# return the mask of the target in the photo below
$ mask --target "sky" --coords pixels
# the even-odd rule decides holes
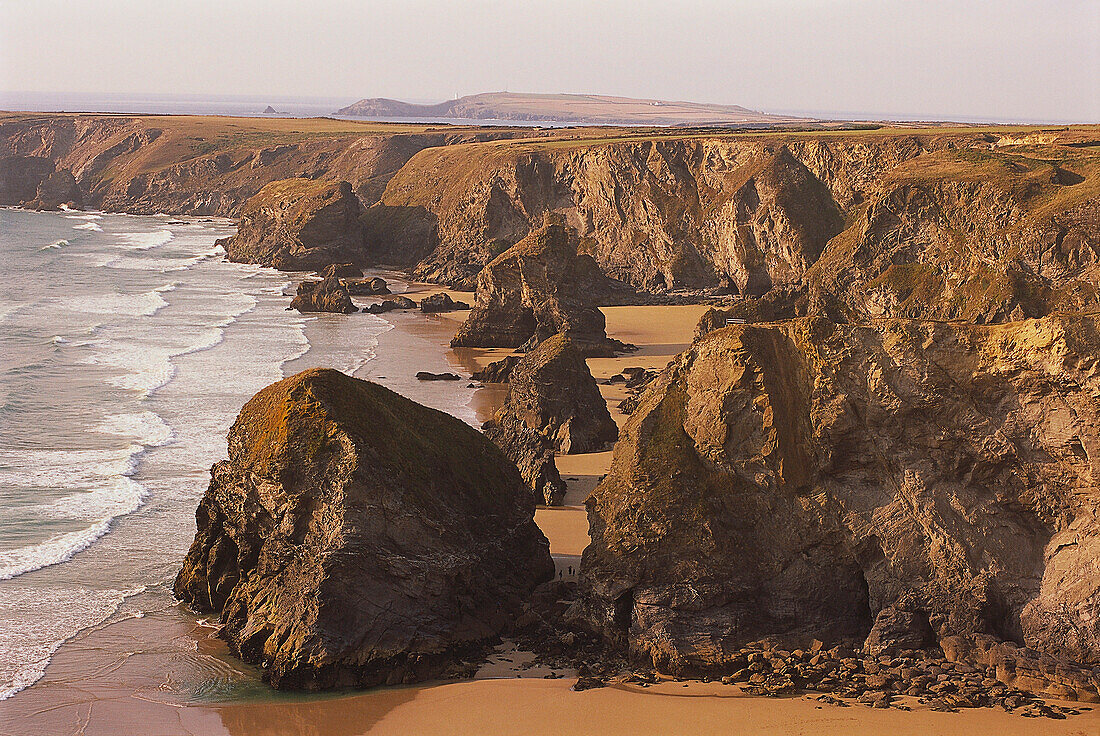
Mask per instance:
[[[591,93],[742,105],[769,112],[809,111],[935,119],[976,119],[1051,122],[1100,122],[1100,0],[744,0],[551,0],[390,0],[319,0],[292,2],[281,0],[0,0],[0,90],[27,92],[305,96],[356,99],[375,96],[427,102],[486,91]]]

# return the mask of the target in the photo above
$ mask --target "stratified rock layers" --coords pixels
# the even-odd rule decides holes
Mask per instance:
[[[198,531],[175,585],[176,594],[198,611],[221,612],[223,636],[243,659],[263,666],[266,678],[276,687],[322,688],[411,682],[444,675],[463,657],[476,656],[507,626],[532,589],[553,574],[547,542],[533,522],[534,504],[514,466],[477,431],[447,415],[419,405],[377,385],[330,370],[313,369],[271,385],[247,403],[228,436],[229,459],[213,466],[211,483],[197,510]]]
[[[769,325],[734,325],[704,335],[653,382],[625,427],[609,474],[587,502],[592,540],[581,565],[582,619],[667,672],[722,669],[745,641],[782,634],[864,638],[879,616],[871,647],[879,651],[920,639],[925,621],[936,638],[979,633],[1024,643],[1044,654],[1100,663],[1100,381],[1100,336],[1096,316],[1057,316],[993,326],[884,320],[868,326],[838,325],[816,317]]]

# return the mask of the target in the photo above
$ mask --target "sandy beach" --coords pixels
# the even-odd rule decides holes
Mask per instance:
[[[664,681],[649,687],[623,685],[572,693],[575,672],[522,666],[527,656],[505,642],[473,680],[399,687],[352,694],[313,695],[273,692],[259,681],[257,671],[231,657],[211,626],[204,625],[160,591],[161,609],[136,617],[125,617],[81,634],[58,649],[41,682],[0,704],[0,734],[42,736],[118,734],[268,736],[298,734],[349,736],[360,734],[588,734],[594,736],[650,734],[999,734],[1100,734],[1100,708],[1060,721],[1037,721],[987,708],[953,713],[932,712],[912,699],[902,698],[913,712],[824,705],[807,695],[771,699],[743,695],[737,687],[713,683]],[[688,344],[704,306],[604,308],[609,336],[638,345],[639,351],[617,358],[588,360],[598,382],[630,366],[660,369]],[[563,508],[539,508],[535,518],[549,539],[559,570],[575,569],[589,536],[583,502],[610,465],[611,451],[558,458],[559,469],[569,488]],[[394,329],[408,329],[438,350],[436,357],[416,356],[426,366],[448,365],[465,373],[511,352],[507,350],[451,350],[446,343],[466,312],[434,316],[411,314]],[[492,386],[476,390],[469,406],[480,422],[489,416],[503,398],[506,387]],[[616,422],[626,419],[616,408],[626,394],[621,385],[600,385]],[[412,283],[408,293],[417,299],[440,289]],[[391,370],[396,363],[380,354],[375,371]],[[439,384],[439,391],[468,387],[463,383]],[[472,301],[471,293],[450,292],[454,298]]]

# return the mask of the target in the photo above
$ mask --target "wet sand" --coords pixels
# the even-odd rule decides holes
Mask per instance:
[[[488,734],[630,736],[641,734],[913,734],[1024,736],[1034,734],[1097,736],[1100,732],[1100,707],[1062,721],[1034,720],[988,708],[941,714],[911,701],[913,712],[821,705],[808,696],[774,699],[744,696],[736,687],[710,683],[665,681],[649,687],[617,686],[575,693],[570,690],[576,673],[521,666],[527,655],[504,643],[474,680],[318,696],[275,693],[258,681],[258,672],[231,657],[211,627],[198,625],[194,616],[172,603],[166,591],[150,591],[164,602],[159,610],[87,631],[60,648],[40,683],[0,704],[0,734],[36,736],[141,734],[267,736],[285,735],[348,736],[363,734],[451,734],[469,736]],[[630,366],[661,368],[688,344],[704,307],[618,307],[605,309],[609,336],[639,345],[639,352],[612,359],[589,359],[591,369],[599,381]],[[560,570],[575,566],[588,539],[584,500],[610,465],[611,452],[558,457],[559,470],[569,485],[564,508],[539,509],[535,517],[549,539]],[[374,367],[376,373],[425,369],[429,363],[468,372],[511,352],[507,350],[450,350],[445,344],[466,312],[438,316],[408,315],[408,329],[434,346],[435,356],[417,355],[417,365],[394,359]],[[480,423],[501,403],[507,387],[490,386],[474,391],[469,406]],[[615,409],[625,394],[621,386],[600,386],[616,421],[626,419]],[[411,284],[410,294],[418,298],[439,288]],[[471,295],[452,292],[468,302]]]

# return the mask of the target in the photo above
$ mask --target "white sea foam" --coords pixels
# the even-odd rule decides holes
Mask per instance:
[[[123,244],[135,250],[148,250],[162,246],[173,240],[174,235],[169,229],[162,229],[157,231],[136,233],[121,233],[117,236]]]
[[[172,430],[159,415],[151,411],[142,412],[110,415],[95,427],[94,431],[105,434],[115,435],[136,441],[147,447],[165,446],[175,438]]]
[[[0,610],[5,611],[4,624],[0,629],[0,702],[31,685],[41,678],[53,655],[63,642],[83,629],[107,619],[127,597],[144,591],[144,586],[128,590],[94,590],[86,588],[48,587],[17,588],[0,585]]]
[[[66,219],[77,220],[83,220],[87,221],[98,220],[102,219],[102,215],[98,214],[90,213],[85,214],[75,215],[70,215],[66,216]]]
[[[87,222],[81,225],[77,225],[72,229],[81,230],[85,230],[97,232],[102,232],[102,227],[95,222]]]
[[[78,296],[64,298],[61,303],[71,310],[83,313],[135,316],[152,316],[169,304],[162,295],[177,288],[178,283],[171,283],[140,294],[124,294],[112,293],[93,296]]]
[[[53,249],[58,249],[63,247],[69,245],[69,240],[61,239],[40,248],[41,252],[42,251]]]

